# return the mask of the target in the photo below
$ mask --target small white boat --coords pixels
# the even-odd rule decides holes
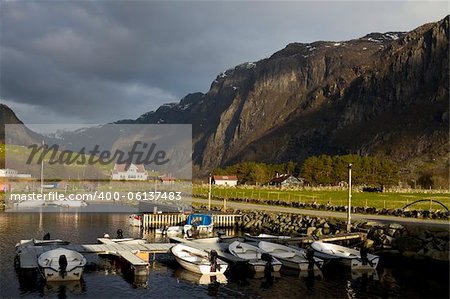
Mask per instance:
[[[248,264],[251,270],[255,272],[263,272],[268,262],[262,259],[267,257],[262,254],[268,254],[273,268],[273,271],[276,272],[280,271],[282,264],[280,261],[263,250],[257,247],[243,242],[235,241],[229,245],[229,249],[230,253],[237,257],[241,258],[248,261]]]
[[[194,230],[200,233],[208,234],[213,232],[213,220],[211,215],[203,214],[192,214],[190,215],[189,215],[184,226],[184,233]]]
[[[272,243],[264,241],[258,242],[258,247],[278,259],[286,267],[301,270],[318,270],[323,264],[323,260],[313,257],[314,261],[313,268],[309,269],[309,261],[305,250],[300,248],[297,249],[279,244]]]
[[[376,268],[378,264],[379,260],[379,256],[367,254],[367,266],[361,257],[360,251],[350,248],[334,244],[315,241],[310,245],[315,251],[315,256],[324,259],[336,260],[345,265],[349,266],[353,269]]]
[[[159,229],[155,229],[155,234],[162,235],[173,236],[182,235],[184,232],[184,228],[181,226],[168,226],[170,227],[166,227]]]
[[[141,215],[133,214],[129,216],[129,224],[132,226],[137,227],[135,226],[140,227],[142,223],[142,219]]]
[[[85,201],[81,201],[75,200],[74,200],[67,199],[60,201],[60,206],[66,208],[78,208],[85,207],[88,205]]]
[[[38,259],[38,265],[42,270],[44,277],[47,281],[67,281],[80,280],[86,263],[86,259],[78,252],[62,248],[52,250],[48,251],[41,254]]]
[[[14,207],[20,209],[25,209],[38,208],[43,207],[45,203],[44,201],[36,200],[28,200],[26,201],[22,201],[14,203]]]
[[[182,244],[177,244],[171,248],[171,252],[175,257],[178,263],[185,269],[199,274],[216,275],[219,273],[224,273],[228,267],[227,263],[221,260],[216,257],[214,260],[212,259],[210,254],[202,250],[198,249]],[[214,266],[214,261],[215,260],[216,264]]]
[[[283,240],[290,240],[293,238],[289,236],[282,236],[266,234],[252,235],[248,233],[245,233],[245,239],[248,241],[254,241],[252,242],[260,241],[264,241]]]

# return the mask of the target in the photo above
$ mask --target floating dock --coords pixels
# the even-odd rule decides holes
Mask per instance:
[[[123,244],[114,241],[108,238],[97,238],[98,244],[85,244],[51,245],[40,246],[30,245],[25,245],[17,247],[17,253],[15,261],[17,266],[24,270],[34,270],[38,269],[38,257],[44,252],[58,248],[63,248],[85,254],[107,254],[116,256],[124,260],[130,267],[136,279],[145,281],[149,273],[149,255],[154,254],[169,253],[171,248],[178,243],[184,243],[195,248],[209,252],[209,251],[214,250],[218,253],[219,257],[231,264],[238,264],[247,263],[247,261],[228,253],[227,250],[229,243],[225,242],[197,242],[178,237],[171,237],[170,241],[175,243],[155,243]],[[336,242],[350,240],[364,240],[366,236],[364,233],[346,233],[344,234],[322,236],[319,238],[313,238],[312,236],[296,237],[292,240],[286,239],[282,240],[287,243],[293,243],[308,244],[318,240],[326,242]]]
[[[132,244],[122,244],[114,242],[106,238],[97,238],[100,244],[96,244],[76,245],[78,244],[60,245],[34,246],[21,246],[16,257],[21,269],[30,269],[30,270],[38,268],[37,259],[43,252],[59,248],[64,248],[70,250],[76,251],[82,254],[90,253],[99,254],[109,254],[117,256],[125,260],[131,267],[134,271],[134,275],[138,276],[143,275],[148,275],[149,261],[143,259],[135,254],[133,253],[145,252],[150,254],[163,253],[168,253],[171,247],[175,245],[170,243],[154,243]]]

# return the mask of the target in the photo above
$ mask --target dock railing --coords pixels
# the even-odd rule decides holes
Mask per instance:
[[[161,213],[157,214],[143,214],[143,222],[142,224],[144,229],[159,228],[166,226],[171,226],[184,225],[188,215],[177,213]],[[239,219],[240,219],[241,215],[229,214],[212,214],[213,222],[215,227],[234,227]]]

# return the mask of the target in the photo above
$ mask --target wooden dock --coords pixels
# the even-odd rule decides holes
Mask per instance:
[[[240,263],[245,263],[246,261],[230,254],[226,251],[229,244],[225,243],[203,243],[192,241],[177,237],[171,237],[170,240],[176,243],[153,243],[131,244],[121,244],[113,241],[107,238],[99,238],[97,239],[100,244],[75,244],[47,246],[25,246],[21,247],[17,254],[17,261],[21,269],[34,269],[38,268],[37,259],[43,252],[59,248],[64,248],[84,254],[92,253],[95,254],[109,254],[117,256],[126,261],[132,268],[136,276],[148,275],[149,271],[149,261],[139,256],[139,253],[157,254],[158,253],[169,253],[171,248],[177,243],[184,243],[201,250],[207,251],[216,250],[219,256],[226,261],[233,264]],[[364,240],[367,234],[361,233],[345,233],[336,235],[327,235],[316,238],[309,236],[295,238],[295,240],[283,239],[284,243],[294,243],[309,244],[315,241],[334,242],[353,240]]]
[[[144,229],[159,228],[166,226],[177,226],[184,225],[188,216],[188,215],[177,213],[156,213],[152,214],[143,214],[143,221],[142,225]],[[214,227],[234,227],[239,219],[240,219],[241,215],[229,214],[212,214],[212,216]]]
[[[148,275],[149,261],[145,260],[134,254],[140,252],[146,252],[151,254],[162,253],[168,253],[175,244],[167,243],[155,243],[133,244],[119,244],[106,238],[98,238],[98,241],[102,244],[90,244],[80,245],[74,244],[50,246],[22,246],[17,256],[20,268],[25,269],[34,269],[38,268],[37,259],[43,252],[59,248],[64,248],[70,250],[76,251],[83,254],[91,253],[96,254],[109,254],[117,256],[125,260],[131,267],[134,271],[134,275]]]

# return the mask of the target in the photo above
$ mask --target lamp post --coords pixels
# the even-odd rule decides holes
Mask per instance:
[[[351,228],[351,200],[352,196],[351,192],[352,184],[352,176],[351,178],[352,172],[352,165],[353,164],[349,163],[347,168],[348,170],[348,201],[347,220],[347,232],[350,232]]]
[[[42,159],[41,162],[41,180],[40,191],[41,195],[43,193],[44,181],[44,159]],[[42,144],[43,152],[44,154],[44,150],[45,144],[44,140],[42,140]]]
[[[208,209],[210,212],[211,208],[211,194],[212,178],[212,174],[210,171],[209,175],[208,184],[209,184],[208,197]]]

